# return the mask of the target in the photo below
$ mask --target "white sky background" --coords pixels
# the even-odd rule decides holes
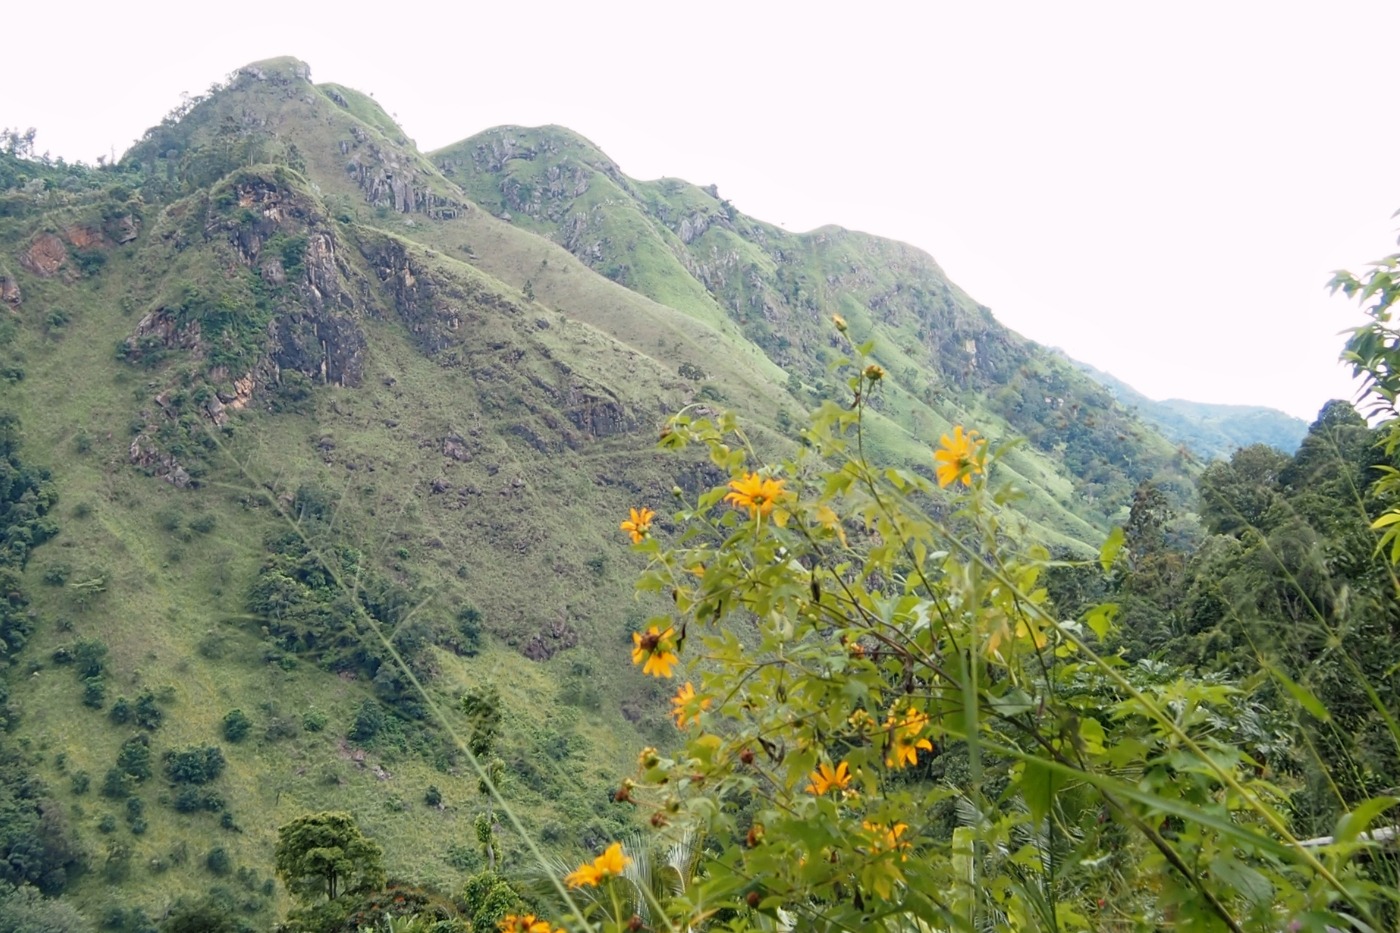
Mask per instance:
[[[1115,374],[1151,397],[1272,405],[1310,420],[1329,397],[1351,397],[1350,380],[1337,361],[1341,329],[1362,322],[1360,310],[1322,289],[1331,269],[1363,265],[1394,250],[1400,194],[1400,123],[1393,106],[1400,3],[961,3],[561,3],[463,2],[363,3],[93,3],[82,0],[49,14],[37,3],[11,4],[2,15],[7,39],[0,63],[0,125],[38,128],[38,149],[85,161],[124,148],[189,93],[199,93],[240,65],[284,54],[310,62],[313,77],[372,93],[426,152],[500,123],[561,123],[589,137],[634,177],[676,176],[717,187],[745,213],[797,230],[833,223],[911,242],[933,254],[951,278],[1019,332]]]

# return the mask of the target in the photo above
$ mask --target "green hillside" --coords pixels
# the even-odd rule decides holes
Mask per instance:
[[[674,411],[736,409],[760,450],[794,450],[804,411],[843,392],[836,313],[887,371],[868,426],[874,459],[932,477],[931,445],[958,423],[999,442],[1027,439],[1000,459],[998,479],[1020,487],[1019,513],[1041,541],[1089,554],[1148,479],[1185,502],[1192,469],[1169,443],[1058,357],[1005,329],[912,246],[831,227],[798,236],[741,215],[715,193],[675,180],[633,182],[584,139],[563,129],[496,129],[424,156],[372,99],[344,87],[311,84],[305,64],[281,58],[240,69],[225,87],[165,120],[109,170],[42,166],[6,155],[0,204],[0,414],[15,417],[14,456],[52,491],[52,536],[29,537],[12,570],[16,637],[6,637],[10,768],[28,783],[9,793],[71,845],[40,860],[50,888],[111,929],[134,929],[211,893],[262,930],[289,905],[271,876],[277,827],[311,810],[351,810],[402,880],[447,891],[484,864],[473,822],[489,806],[456,741],[481,729],[463,707],[499,711],[488,754],[502,759],[502,788],[532,837],[580,853],[619,834],[633,816],[608,795],[642,746],[673,742],[664,688],[629,665],[630,634],[654,607],[631,595],[640,563],[617,526],[629,507],[648,504],[665,517],[674,486],[691,493],[721,475],[708,461],[657,452],[657,433]],[[504,820],[497,831],[504,865],[521,864],[523,838]]]

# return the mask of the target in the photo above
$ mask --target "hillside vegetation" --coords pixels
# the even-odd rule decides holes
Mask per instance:
[[[602,850],[642,821],[622,790],[640,747],[676,748],[671,686],[630,663],[648,621],[680,609],[680,588],[633,593],[650,557],[618,527],[634,508],[655,509],[648,534],[680,534],[674,510],[730,483],[736,446],[664,451],[694,424],[737,412],[753,464],[803,456],[812,475],[842,460],[810,428],[809,411],[859,413],[863,457],[898,476],[921,520],[950,517],[965,504],[938,479],[932,447],[964,425],[989,442],[1000,517],[986,543],[1035,540],[1063,559],[1091,559],[1114,524],[1141,522],[1151,501],[1163,541],[1182,552],[1195,534],[1193,461],[1061,357],[1007,330],[914,247],[833,227],[796,235],[743,215],[714,191],[672,179],[632,181],[586,140],[563,128],[498,128],[424,155],[372,99],[342,86],[313,84],[305,63],[279,58],[247,66],[149,131],[117,165],[94,169],[0,155],[0,429],[3,577],[5,879],[64,899],[32,903],[24,886],[0,903],[0,917],[53,908],[54,922],[138,931],[216,916],[231,929],[268,929],[309,891],[337,890],[335,880],[276,882],[280,829],[315,811],[345,811],[381,847],[389,878],[419,907],[471,889],[480,908],[500,872],[523,876],[539,844],[567,859]],[[760,648],[766,637],[743,616],[730,646]],[[1099,584],[1070,577],[1060,596],[1066,607]],[[303,927],[355,929],[345,914]],[[851,382],[849,359],[873,368]]]

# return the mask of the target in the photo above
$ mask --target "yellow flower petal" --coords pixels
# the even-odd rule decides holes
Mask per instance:
[[[780,479],[765,478],[756,473],[749,473],[740,479],[732,480],[729,484],[730,492],[723,498],[736,508],[747,509],[750,513],[750,517],[767,516],[772,512],[775,504],[784,494],[783,486],[785,481]]]
[[[940,487],[945,487],[957,480],[968,486],[972,484],[974,476],[985,472],[983,457],[985,441],[978,437],[976,430],[965,433],[962,426],[958,424],[951,435],[942,435],[939,449],[934,452],[935,474]]]

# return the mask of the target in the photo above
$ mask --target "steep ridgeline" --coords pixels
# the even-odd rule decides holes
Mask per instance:
[[[762,451],[795,444],[803,410],[845,389],[827,367],[841,352],[829,315],[840,312],[890,372],[869,439],[879,460],[930,472],[929,446],[955,423],[975,427],[996,441],[1030,438],[1004,460],[1028,525],[1048,543],[1087,552],[1147,478],[1183,494],[1189,480],[1172,447],[1066,364],[1006,330],[948,281],[929,257],[905,245],[832,228],[795,236],[742,216],[713,193],[676,181],[632,182],[582,139],[561,130],[496,130],[425,158],[369,96],[310,81],[306,64],[281,58],[249,66],[149,131],[118,166],[100,171],[7,159],[0,167],[0,415],[16,416],[15,446],[57,495],[57,533],[23,567],[25,643],[11,646],[7,711],[12,740],[54,820],[63,815],[67,895],[111,929],[136,929],[177,902],[211,898],[262,930],[286,903],[270,876],[275,827],[311,810],[351,809],[402,878],[450,891],[483,862],[472,826],[486,805],[433,704],[454,731],[503,761],[503,787],[536,837],[566,849],[615,838],[631,816],[605,792],[642,745],[670,741],[664,686],[632,671],[629,632],[658,609],[630,596],[638,566],[617,526],[629,505],[666,511],[674,485],[690,492],[717,477],[706,463],[655,452],[658,428],[681,406],[737,409]],[[519,859],[521,840],[504,830],[491,851],[508,865]]]
[[[798,235],[743,215],[715,191],[670,178],[647,182],[630,179],[590,142],[564,128],[501,127],[432,153],[430,158],[477,203],[519,227],[547,236],[606,277],[719,328],[733,327],[783,369],[794,397],[805,402],[829,389],[828,363],[839,353],[828,318],[841,313],[861,337],[872,337],[895,382],[883,409],[916,442],[925,442],[951,423],[975,423],[994,437],[1024,436],[1031,443],[1021,465],[1030,484],[1052,490],[1051,497],[1098,526],[1123,505],[1125,494],[1142,479],[1176,482],[1183,477],[1172,446],[1117,407],[1107,393],[1057,356],[1007,330],[947,278],[930,256],[905,244],[831,226]],[[1031,513],[1047,517],[1046,503],[1033,495]]]

